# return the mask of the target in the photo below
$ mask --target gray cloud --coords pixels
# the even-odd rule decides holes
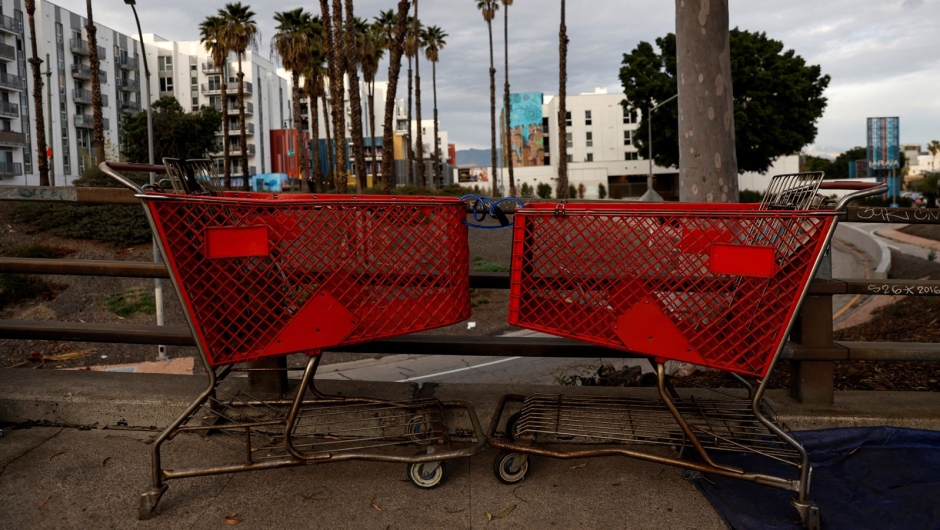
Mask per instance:
[[[829,108],[820,122],[817,143],[841,149],[864,143],[865,117],[877,115],[900,115],[902,141],[923,142],[940,137],[940,105],[935,95],[940,78],[936,50],[940,48],[940,35],[935,26],[940,17],[940,2],[919,0],[764,0],[732,3],[731,26],[752,31],[763,31],[832,76]],[[489,146],[488,30],[473,0],[421,0],[420,12],[423,23],[441,26],[450,36],[438,67],[438,96],[443,126],[460,148]],[[568,94],[591,91],[596,84],[620,92],[618,73],[623,55],[642,41],[651,41],[674,29],[674,9],[671,2],[650,3],[639,0],[568,0],[567,26],[570,40],[568,60]],[[513,90],[558,93],[558,2],[518,0],[510,8],[510,74]],[[138,0],[144,30],[175,40],[195,40],[198,22],[224,4],[215,0]],[[313,1],[295,4],[274,0],[248,1],[257,13],[262,33],[261,53],[267,55],[273,28],[273,12],[301,6],[318,12]],[[96,4],[96,20],[123,33],[132,33],[134,26],[129,8],[116,1]],[[498,94],[502,90],[503,18],[502,6],[493,25]],[[383,9],[394,8],[395,0],[358,0],[355,7],[357,16],[370,19]],[[430,66],[422,62],[422,105],[430,116]],[[84,0],[57,0],[63,7],[84,14]],[[406,85],[399,83],[399,98],[405,93]]]

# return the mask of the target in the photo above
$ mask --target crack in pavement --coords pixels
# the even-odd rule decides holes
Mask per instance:
[[[7,467],[40,447],[57,436],[66,429],[63,427],[58,429],[58,431],[41,442],[28,449],[23,453],[17,456],[5,464],[0,469],[0,477],[1,479]]]

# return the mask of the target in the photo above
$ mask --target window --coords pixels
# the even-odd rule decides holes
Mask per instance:
[[[192,86],[194,90],[198,83],[198,79],[196,76],[192,76],[194,77],[191,77],[191,86]]]
[[[592,162],[594,161],[593,154],[594,153],[587,153],[585,161],[588,162]]]
[[[543,165],[546,166],[550,166],[551,164],[551,159],[550,155],[546,154],[544,157],[543,161]]]
[[[158,56],[158,71],[172,71],[172,56]]]
[[[548,134],[549,130],[549,118],[545,117],[543,117],[542,126],[542,133],[544,134]]]
[[[632,131],[628,130],[624,132],[624,146],[628,146],[632,145]]]
[[[198,97],[192,97],[192,110],[193,112],[197,112],[199,110]]]
[[[569,163],[573,163],[573,155],[569,154],[568,156],[567,154],[567,162]]]
[[[586,146],[589,147],[593,147],[593,133],[591,132],[587,132],[586,135]]]
[[[632,123],[630,113],[630,109],[627,107],[623,107],[623,124],[628,124]]]
[[[566,143],[568,148],[573,148],[573,133],[566,133]]]
[[[191,72],[196,72],[197,70],[197,65],[195,64],[191,64],[190,66]]]
[[[173,92],[173,77],[160,77],[160,92]]]
[[[587,126],[591,126],[592,124],[592,114],[591,110],[585,110],[585,125]]]
[[[566,114],[566,125],[570,127],[571,125],[572,127],[572,113],[569,111],[567,111]]]
[[[638,153],[636,152],[625,152],[625,160],[628,161],[634,161],[638,160]]]

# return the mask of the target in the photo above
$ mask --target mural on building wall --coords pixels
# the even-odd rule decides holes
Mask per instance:
[[[510,95],[512,107],[510,118],[511,135],[511,145],[510,156],[515,167],[542,166],[545,154],[543,133],[542,129],[543,117],[542,112],[543,94],[539,92],[527,92]]]
[[[480,168],[477,167],[473,168],[462,168],[458,170],[458,183],[472,183],[489,182],[488,173],[487,168]]]

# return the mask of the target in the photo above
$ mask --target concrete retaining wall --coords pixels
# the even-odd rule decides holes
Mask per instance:
[[[836,230],[835,237],[851,245],[865,253],[873,260],[872,267],[872,275],[873,279],[885,279],[891,267],[891,255],[890,250],[885,243],[874,237],[867,232],[857,227],[850,223],[840,223]]]

